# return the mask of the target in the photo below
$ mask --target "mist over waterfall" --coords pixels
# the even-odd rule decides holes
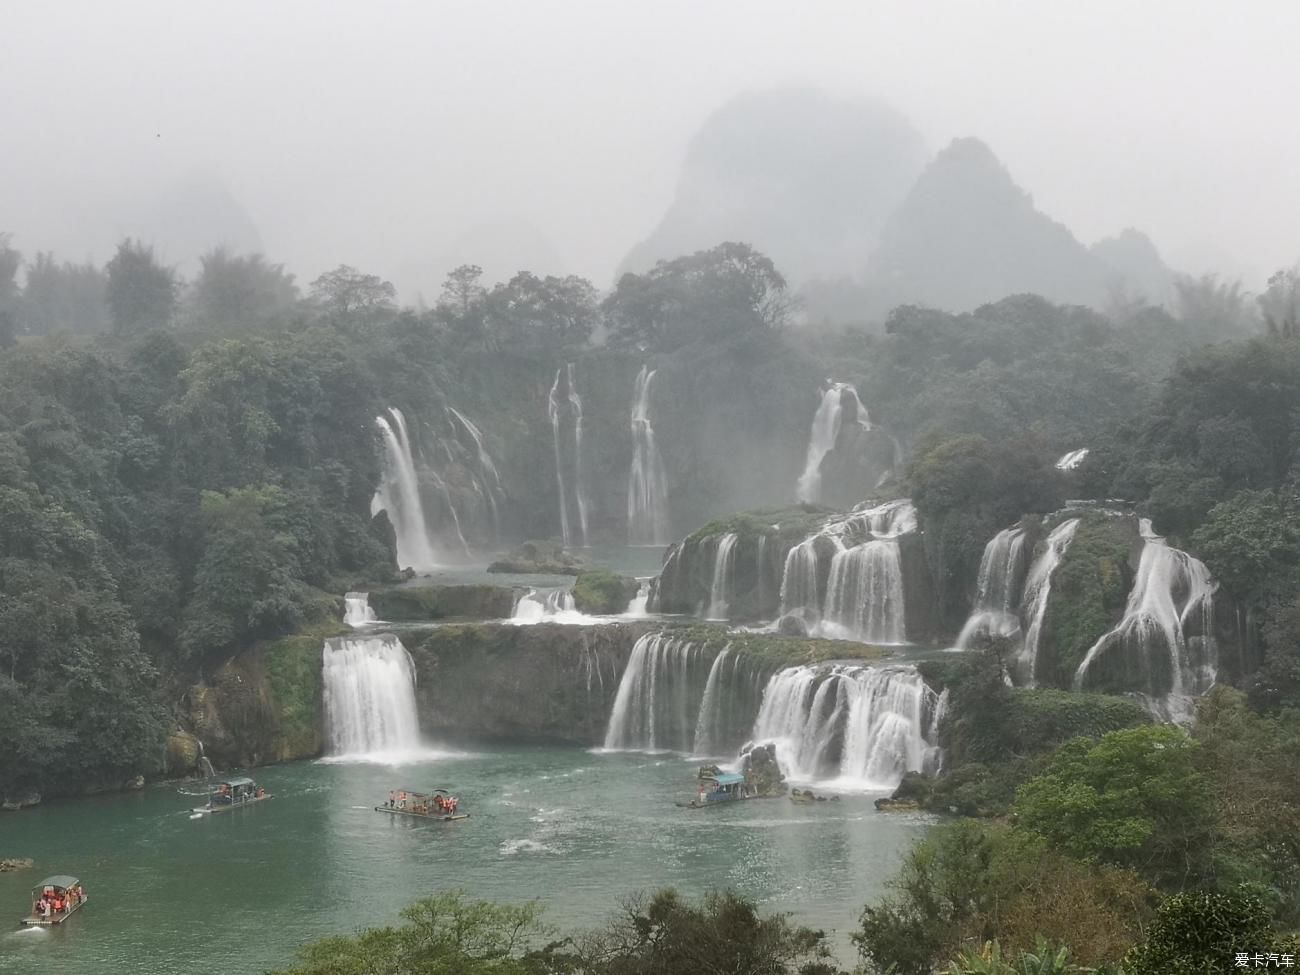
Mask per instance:
[[[735,547],[738,537],[735,533],[727,533],[716,538],[714,564],[709,605],[706,611],[706,617],[715,620],[726,619],[732,599],[732,594],[734,587]]]
[[[870,423],[865,409],[861,406],[856,390],[848,383],[832,382],[824,394],[812,422],[804,469],[797,482],[796,497],[801,502],[816,502],[821,500],[821,467],[823,459],[834,447],[842,426],[845,400],[849,398],[856,409],[855,416],[864,429],[870,430]]]
[[[385,511],[394,529],[398,566],[427,571],[439,564],[429,532],[420,492],[418,476],[404,415],[398,408],[390,407],[386,416],[377,417],[375,422],[381,433],[384,444],[383,477],[371,504],[372,515],[381,510]]]
[[[552,426],[562,541],[565,546],[588,544],[588,503],[582,461],[583,417],[581,396],[578,391],[574,363],[570,363],[557,370],[548,398],[548,414]],[[571,478],[566,475],[566,441],[565,418],[571,421],[572,436],[571,459]],[[576,512],[576,525],[570,516]],[[562,378],[565,389],[561,393]]]
[[[1030,567],[1024,589],[1022,612],[1026,625],[1024,642],[1012,663],[1012,678],[1018,685],[1032,686],[1036,681],[1040,635],[1050,595],[1052,575],[1073,539],[1079,524],[1079,518],[1063,521],[1048,535],[1044,548]]]
[[[369,594],[364,592],[347,592],[345,596],[345,611],[344,622],[356,629],[377,621],[376,614],[369,604]]]
[[[369,636],[349,636],[326,639],[323,650],[323,677],[325,713],[330,757],[378,761],[397,761],[421,748],[416,706],[414,670],[409,654],[398,638],[391,633]]]
[[[448,406],[447,411],[471,439],[477,463],[475,478],[479,492],[483,497],[489,511],[494,539],[500,539],[500,517],[499,504],[504,500],[505,494],[501,479],[495,463],[485,446],[482,434],[477,425],[454,407]],[[459,532],[459,520],[457,526]]]
[[[881,504],[861,506],[846,516],[831,521],[787,553],[781,586],[781,609],[783,616],[797,616],[804,620],[811,635],[884,644],[899,644],[907,642],[905,597],[899,537],[917,531],[916,511],[908,500],[902,499]],[[819,593],[819,545],[833,548],[824,594]]]
[[[1022,582],[1026,569],[1026,534],[1019,525],[998,532],[986,545],[979,565],[975,605],[956,641],[956,648],[964,650],[971,649],[979,639],[994,636],[1010,639],[1020,633],[1021,626],[1018,614]]]
[[[1185,718],[1191,714],[1190,699],[1207,691],[1217,679],[1217,654],[1213,626],[1213,599],[1218,587],[1204,563],[1169,544],[1153,533],[1149,519],[1141,519],[1141,532],[1144,542],[1140,562],[1122,620],[1091,647],[1078,667],[1074,680],[1075,689],[1136,691],[1161,705],[1161,716]]]
[[[940,758],[936,734],[946,699],[927,686],[913,666],[796,666],[780,671],[769,679],[752,733],[755,743],[774,742],[784,775],[797,782],[825,782],[849,789],[884,790],[895,788],[906,771],[936,771]]]
[[[628,506],[629,545],[666,545],[671,541],[666,474],[650,419],[650,393],[656,372],[643,365],[636,379],[632,406],[631,425],[633,452],[629,476]]]

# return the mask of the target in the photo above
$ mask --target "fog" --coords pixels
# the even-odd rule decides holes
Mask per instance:
[[[1269,272],[1300,257],[1293,225],[1300,210],[1300,127],[1294,126],[1300,5],[1167,2],[1061,4],[685,2],[447,3],[235,2],[217,5],[9,0],[0,34],[0,226],[27,255],[48,248],[67,258],[104,261],[122,234],[142,235],[183,268],[213,242],[265,253],[307,280],[343,261],[388,277],[409,297],[434,295],[448,267],[472,260],[497,278],[524,266],[541,273],[579,273],[603,286],[670,207],[690,138],[713,112],[742,92],[792,84],[881,101],[906,117],[923,138],[927,157],[962,135],[983,139],[1041,208],[1088,244],[1130,225],[1145,231],[1177,269],[1241,275],[1256,290]]]

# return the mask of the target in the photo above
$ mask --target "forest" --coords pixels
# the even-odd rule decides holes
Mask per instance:
[[[1230,598],[1241,647],[1189,730],[1157,723],[1125,699],[1005,685],[997,641],[927,675],[951,693],[941,777],[908,776],[897,795],[948,817],[909,852],[885,902],[866,906],[855,940],[862,964],[879,973],[1117,970],[1134,973],[1223,971],[1238,951],[1294,958],[1300,908],[1300,380],[1300,269],[1280,271],[1256,300],[1217,278],[1182,279],[1170,308],[1133,303],[1108,314],[1021,293],[958,315],[905,304],[870,326],[808,327],[797,295],[768,256],[733,241],[622,276],[607,294],[583,278],[518,275],[489,287],[472,264],[453,270],[432,307],[402,307],[384,279],[341,264],[304,288],[267,259],[213,249],[188,281],[138,241],[124,240],[104,268],[24,255],[0,237],[0,795],[74,795],[157,774],[185,692],[255,643],[335,625],[343,592],[396,581],[401,571],[387,514],[370,512],[384,449],[374,419],[395,404],[426,418],[455,406],[477,417],[502,464],[505,504],[500,525],[466,524],[469,543],[488,551],[555,534],[556,486],[534,472],[553,464],[544,400],[568,363],[597,380],[587,391],[588,437],[625,436],[626,388],[644,362],[658,367],[673,404],[660,420],[677,538],[737,509],[788,502],[819,384],[829,375],[853,384],[908,457],[881,491],[914,499],[946,628],[959,628],[986,541],[1009,523],[1078,500],[1122,499],[1205,564]],[[543,925],[538,906],[492,906],[453,892],[414,904],[402,925],[309,947],[294,972],[622,973],[734,971],[823,975],[839,971],[819,932],[767,915],[739,895],[716,893],[697,903],[663,890],[633,898],[605,928],[562,935]],[[623,458],[611,456],[591,499],[592,538],[623,536]],[[1088,454],[1068,481],[1057,458],[1086,446]],[[1111,613],[1125,590],[1090,596]],[[474,491],[448,477],[448,503]],[[747,956],[715,968],[704,958]]]

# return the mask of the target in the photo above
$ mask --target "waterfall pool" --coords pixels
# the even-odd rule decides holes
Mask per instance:
[[[259,768],[254,775],[276,799],[226,816],[189,819],[193,800],[168,783],[134,793],[57,802],[3,817],[4,853],[36,860],[33,869],[0,875],[0,914],[21,915],[31,883],[48,873],[75,872],[89,893],[87,909],[62,928],[40,933],[0,932],[0,972],[83,971],[104,975],[160,975],[201,970],[220,956],[222,971],[250,975],[290,962],[297,947],[324,936],[394,922],[401,908],[423,895],[458,886],[474,897],[508,901],[541,898],[546,922],[567,931],[597,925],[629,892],[670,885],[693,896],[713,887],[732,887],[772,910],[829,931],[844,963],[854,961],[850,937],[863,905],[878,898],[908,847],[933,821],[923,814],[876,812],[870,796],[846,796],[839,801],[798,806],[787,799],[756,800],[695,812],[674,807],[694,794],[694,764],[680,756],[519,747],[482,749],[394,769],[383,765],[306,762]],[[472,819],[453,824],[425,823],[374,813],[392,787],[450,787]]]

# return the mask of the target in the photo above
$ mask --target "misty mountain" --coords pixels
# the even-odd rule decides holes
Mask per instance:
[[[264,252],[261,235],[252,217],[223,181],[211,175],[195,175],[163,186],[146,196],[130,201],[113,220],[114,230],[111,240],[113,246],[123,237],[134,237],[153,247],[165,264],[179,265],[183,273],[190,273],[197,268],[199,257],[217,246],[223,246],[232,253],[251,254]]]
[[[904,116],[871,99],[836,97],[810,89],[786,88],[740,95],[709,117],[690,143],[674,201],[654,231],[628,254],[618,272],[645,272],[658,261],[709,248],[724,240],[745,241],[773,258],[779,268],[795,283],[817,275],[860,274],[885,222],[921,170],[925,160],[923,141]]]
[[[1089,250],[1105,266],[1107,275],[1107,289],[1111,298],[1127,302],[1142,301],[1157,305],[1168,304],[1172,295],[1174,274],[1161,257],[1154,244],[1146,234],[1133,228],[1126,228],[1118,236],[1105,238],[1094,243]]]
[[[956,140],[934,158],[883,229],[879,248],[872,261],[867,280],[872,302],[882,310],[910,302],[956,311],[969,310],[1009,294],[1032,292],[1058,302],[1100,306],[1105,302],[1108,266],[1075,238],[1069,229],[1040,211],[986,144],[972,137]]]

